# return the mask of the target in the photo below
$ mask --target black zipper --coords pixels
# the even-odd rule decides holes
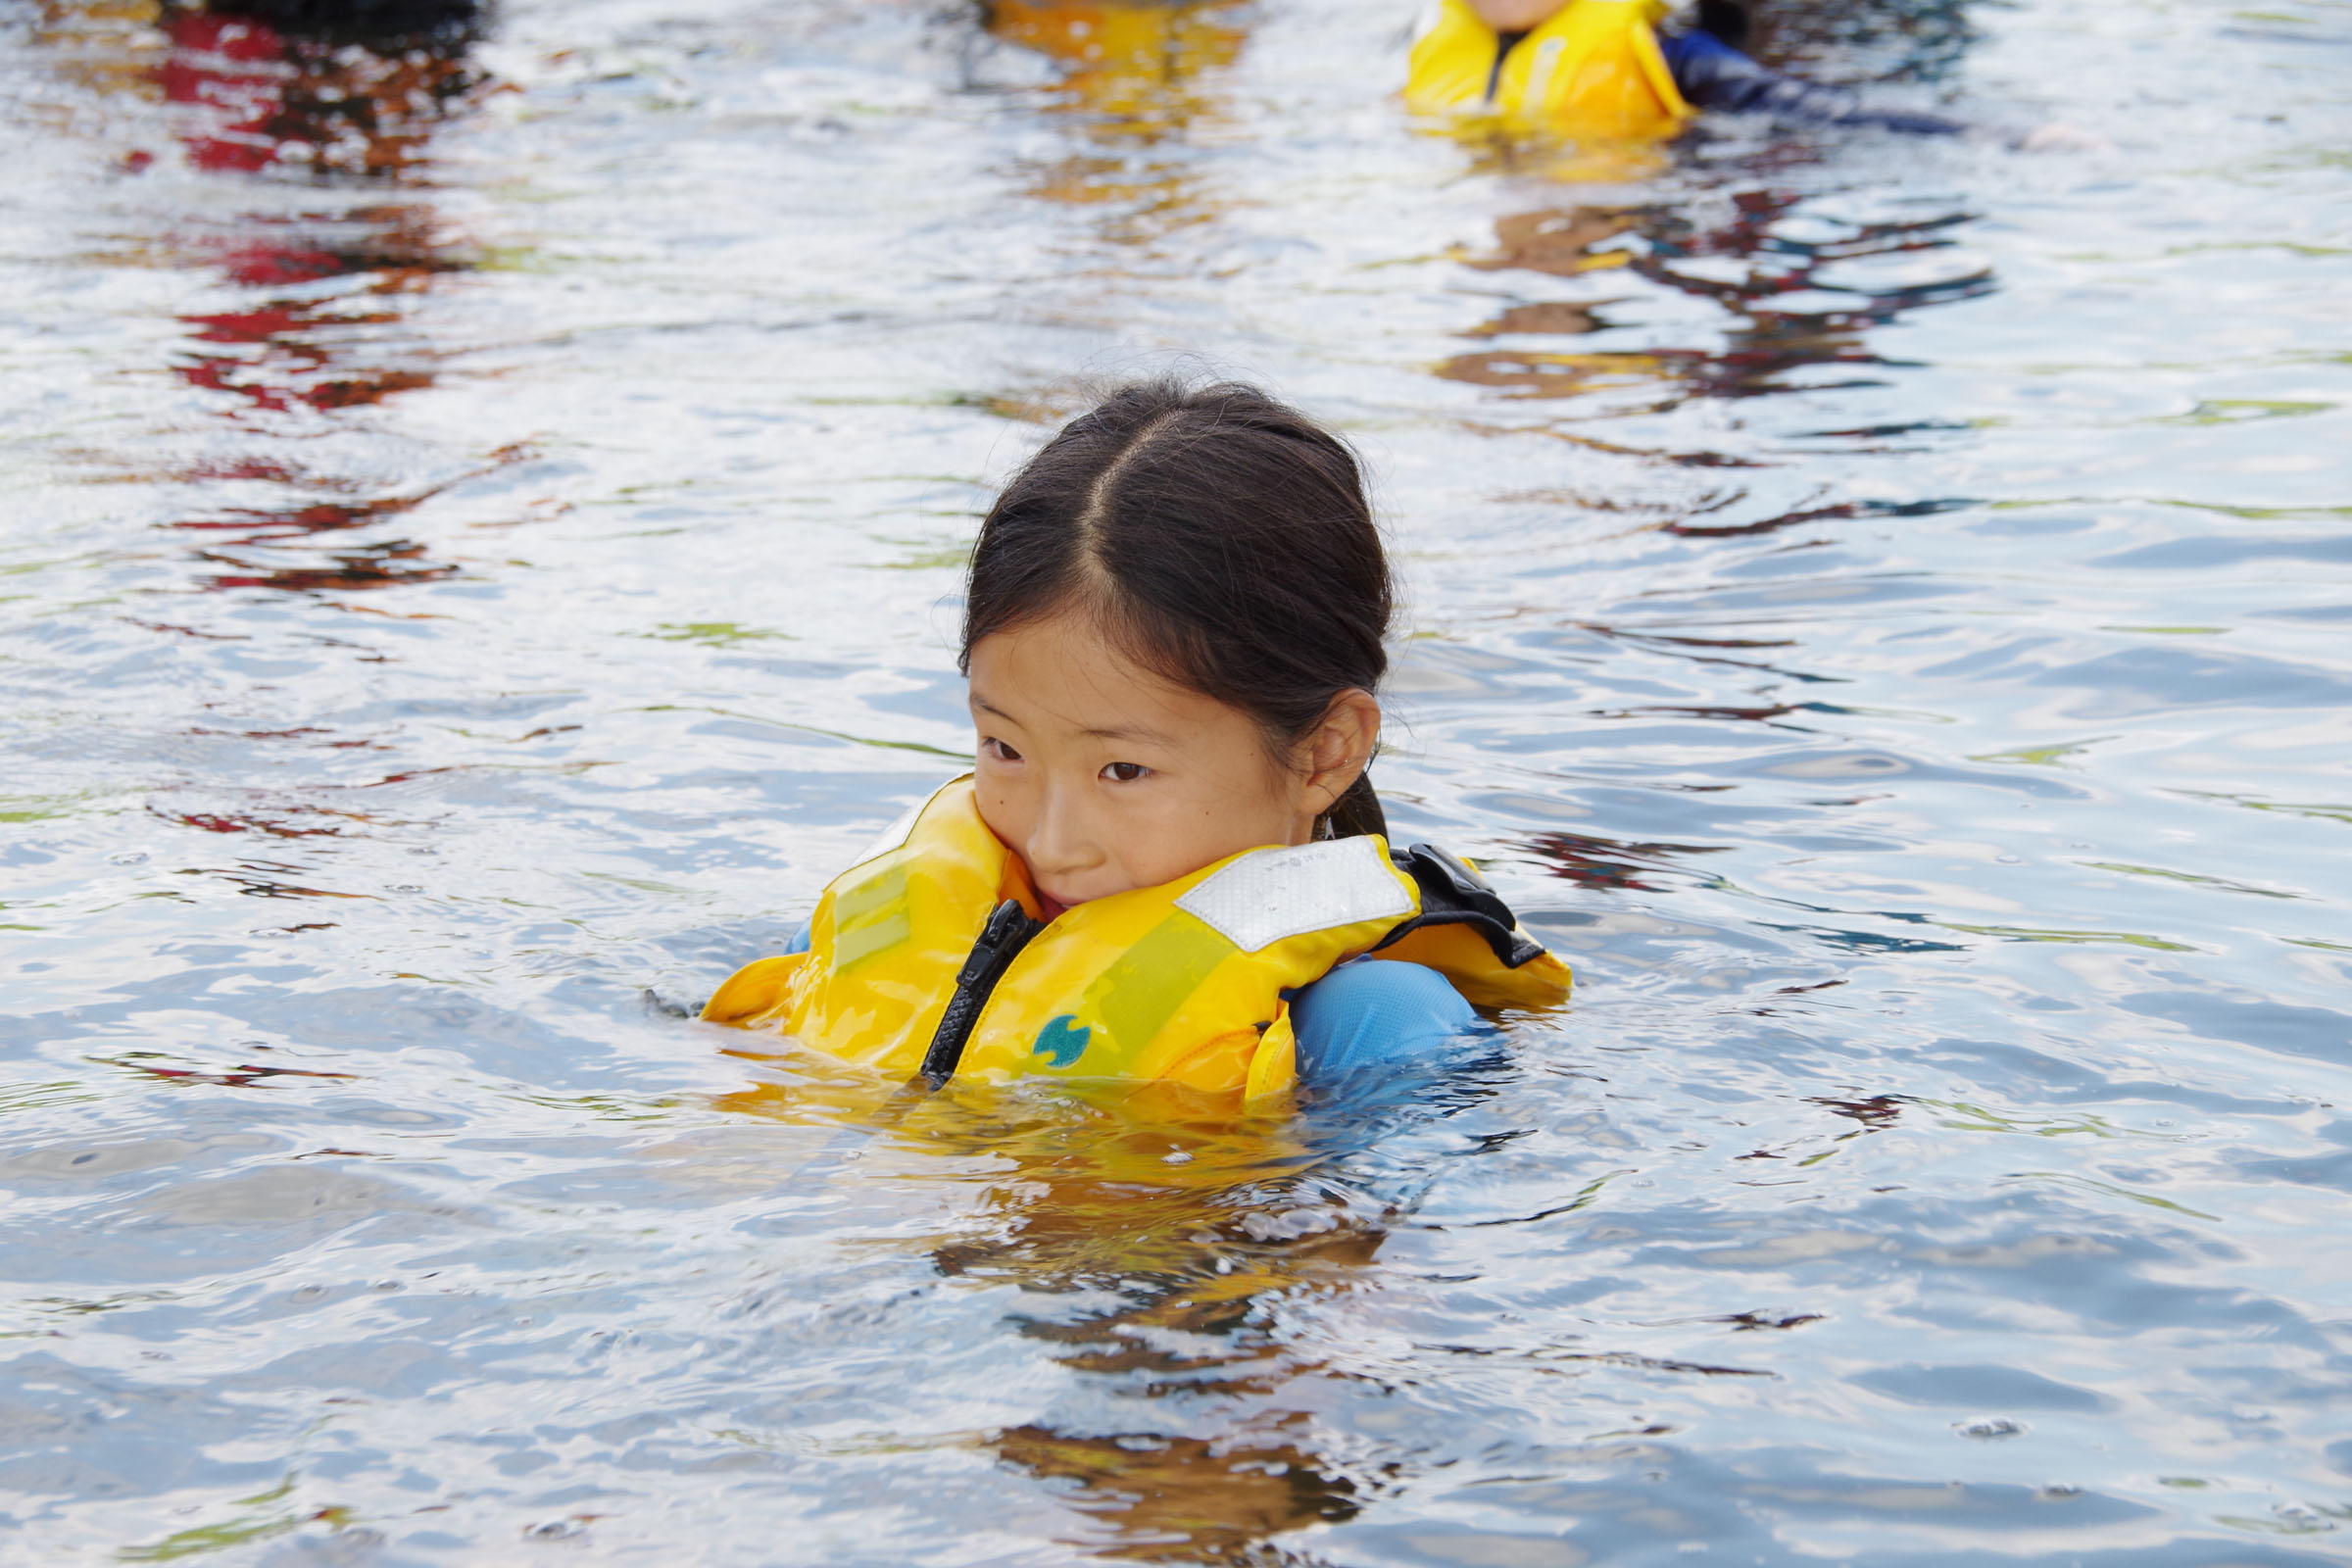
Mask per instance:
[[[1494,102],[1502,70],[1509,53],[1529,35],[1528,30],[1497,31],[1497,45],[1486,92],[1486,102],[1491,104]]]
[[[933,1091],[943,1087],[956,1072],[969,1037],[987,1001],[1015,957],[1046,925],[1029,917],[1018,901],[1006,900],[995,909],[956,975],[956,986],[926,1053],[919,1074]]]

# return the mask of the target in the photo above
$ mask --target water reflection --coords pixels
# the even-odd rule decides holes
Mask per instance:
[[[1589,892],[1672,891],[1678,886],[1713,881],[1709,875],[1678,864],[1684,858],[1726,853],[1731,846],[1634,842],[1590,835],[1548,833],[1532,837],[1523,843],[1552,873]]]
[[[466,265],[438,233],[431,209],[406,204],[291,219],[248,214],[242,235],[208,248],[221,280],[253,296],[238,309],[182,316],[199,347],[180,361],[176,372],[193,385],[244,399],[246,408],[228,407],[231,419],[250,413],[284,414],[303,407],[320,413],[368,406],[433,384],[434,371],[421,354],[403,363],[363,365],[352,351],[402,319],[396,297],[427,287],[436,273],[461,270]],[[337,279],[352,279],[357,294],[317,288]],[[383,346],[373,346],[368,358],[386,357]]]
[[[1297,1117],[1156,1114],[961,1085],[941,1096],[912,1102],[820,1062],[729,1051],[730,1055],[773,1061],[787,1077],[721,1099],[730,1112],[837,1132],[797,1180],[868,1182],[913,1169],[922,1184],[976,1182],[978,1200],[929,1245],[941,1276],[1021,1292],[1008,1325],[1112,1402],[1109,1415],[1084,1428],[1035,1421],[994,1431],[981,1441],[1000,1460],[1035,1478],[1071,1484],[1059,1495],[1092,1524],[1068,1543],[1120,1561],[1250,1561],[1249,1550],[1290,1530],[1350,1518],[1370,1500],[1371,1481],[1313,1444],[1314,1383],[1329,1370],[1297,1349],[1276,1320],[1285,1302],[1353,1290],[1372,1264],[1414,1173],[1350,1168],[1401,1126],[1458,1113],[1487,1092],[1476,1079],[1448,1085],[1440,1104],[1330,1104]],[[1212,1441],[1184,1435],[1192,1417],[1221,1434]]]
[[[1731,317],[1722,348],[1654,347],[1642,350],[1489,348],[1451,357],[1437,368],[1442,377],[1493,388],[1515,399],[1560,400],[1603,394],[1616,412],[1664,413],[1692,398],[1731,399],[1881,384],[1867,370],[1890,364],[1867,347],[1864,334],[1917,310],[1980,296],[1995,287],[1988,268],[1958,255],[1951,230],[1969,216],[1950,212],[1905,221],[1842,220],[1825,216],[1796,193],[1764,189],[1735,193],[1729,220],[1704,224],[1684,208],[1661,205],[1545,209],[1506,217],[1495,223],[1495,248],[1463,264],[1482,271],[1525,271],[1565,278],[1621,270],[1646,282],[1719,306]],[[1517,303],[1464,335],[1517,340],[1598,336],[1619,327],[1603,300]]]
[[[7,1291],[10,1506],[56,1560],[669,1560],[684,1518],[710,1561],[1668,1562],[2320,1562],[2346,1526],[2341,1267],[2318,1247],[2347,1196],[2341,741],[2340,464],[2352,389],[2310,324],[2346,270],[2323,215],[2345,197],[2327,29],[2111,8],[2097,22],[2133,77],[2106,98],[2066,7],[1994,11],[2008,90],[2154,116],[2109,169],[1800,137],[1806,169],[1702,148],[1651,191],[1494,186],[1372,104],[1397,52],[1339,0],[1252,8],[1247,61],[1175,81],[1209,107],[1154,142],[1120,136],[1037,49],[975,33],[973,6],[505,3],[499,68],[528,82],[527,112],[475,130],[451,98],[392,169],[296,137],[265,169],[203,168],[160,127],[234,126],[228,110],[164,100],[160,11],[92,0],[77,37],[0,51],[0,100],[22,121],[10,593],[7,831]],[[1385,474],[1419,614],[1395,795],[1424,834],[1486,851],[1590,982],[1565,1019],[1512,1030],[1517,1071],[1482,1107],[1382,1144],[1427,1180],[1361,1180],[1319,1151],[1137,1140],[1124,1167],[1065,1160],[1048,1123],[1009,1141],[712,1112],[744,1072],[634,1000],[643,983],[704,984],[761,950],[954,741],[937,566],[875,576],[875,535],[945,536],[1030,438],[965,395],[1038,365],[1177,338],[1338,414]],[[1954,235],[1997,258],[1997,292],[1822,328],[1884,360],[1799,363],[1777,378],[1885,378],[1883,389],[1705,402],[1733,368],[1683,363],[1578,399],[1519,399],[1428,373],[1470,350],[1724,352],[1760,311],[1801,316],[1775,248],[1651,258],[1678,202],[1695,241],[1751,220],[1736,192],[1809,190],[1763,237],[1885,245],[1866,225],[1984,211],[1903,249],[1809,263],[1826,309],[1966,274]],[[432,485],[482,466],[521,408],[580,505],[475,597],[270,575],[448,564],[453,512],[541,481]],[[1189,212],[1246,214],[1139,252],[1130,202],[1020,202],[1021,158],[1190,168]],[[1559,220],[1558,272],[1430,260],[1437,240],[1531,209]],[[943,30],[994,70],[1049,88],[958,95]],[[528,236],[545,269],[467,268],[491,236]],[[393,370],[433,378],[364,402],[308,394]],[[2230,112],[2214,82],[2262,83],[2283,120]],[[327,635],[365,626],[401,662],[361,667]],[[1882,513],[1964,490],[1985,499],[1940,516]],[[207,320],[286,311],[241,340]]]
[[[151,57],[160,0],[42,0],[30,38],[60,76],[99,95],[148,97],[155,93],[155,72]],[[55,128],[65,129],[66,121],[59,119]]]
[[[402,331],[413,299],[472,263],[432,204],[416,196],[436,130],[480,96],[486,81],[468,56],[481,24],[474,0],[414,0],[346,6],[292,0],[235,0],[202,9],[168,5],[154,16],[168,48],[154,74],[188,164],[224,175],[306,180],[321,199],[300,211],[247,211],[219,235],[189,243],[231,302],[180,316],[189,343],[172,368],[187,385],[215,395],[215,415],[270,445],[432,385],[439,374],[432,350]],[[247,480],[293,493],[274,505],[222,509],[172,524],[206,534],[207,587],[306,593],[372,589],[447,578],[459,569],[410,539],[347,537],[406,514],[436,491],[365,496],[366,482],[258,460],[210,466],[180,478]],[[271,557],[316,534],[339,537],[327,559]],[[337,203],[331,193],[356,183],[363,200]]]
[[[995,1433],[988,1442],[1002,1460],[1033,1476],[1076,1485],[1064,1500],[1097,1523],[1087,1542],[1105,1557],[1139,1561],[1225,1561],[1288,1530],[1351,1518],[1367,1499],[1344,1467],[1312,1446],[1306,1403],[1289,1386],[1313,1373],[1274,1326],[1277,1305],[1295,1293],[1339,1291],[1373,1258],[1385,1236],[1380,1227],[1304,1195],[1278,1167],[1304,1159],[1305,1151],[1270,1130],[1260,1151],[1237,1149],[1233,1135],[1197,1129],[1172,1137],[1137,1134],[1123,1159],[1105,1150],[1027,1150],[1014,1153],[1015,1172],[995,1185],[980,1238],[946,1242],[934,1254],[943,1273],[1018,1283],[1031,1300],[1066,1300],[1071,1310],[1024,1314],[1017,1328],[1072,1372],[1102,1383],[1133,1414],[1108,1430],[1059,1430],[1034,1422]],[[1168,1401],[1222,1408],[1215,1442],[1170,1431]]]
[[[1761,4],[1742,7],[1748,26],[1742,47],[1764,64],[1815,79],[1932,82],[1943,80],[1953,73],[1980,37],[1971,16],[1971,0],[1833,0],[1809,5]]]
[[[999,37],[1047,56],[1067,68],[1058,88],[1062,106],[1090,116],[1090,134],[1151,142],[1175,133],[1215,110],[1215,99],[1201,87],[1201,74],[1238,60],[1246,37],[1237,0],[1163,0],[1159,3],[1122,3],[1118,0],[983,0],[984,24]]]
[[[1035,1477],[1076,1484],[1069,1504],[1102,1522],[1112,1539],[1096,1549],[1103,1557],[1128,1561],[1208,1563],[1251,1560],[1241,1554],[1276,1536],[1314,1524],[1343,1522],[1360,1512],[1366,1501],[1350,1479],[1330,1473],[1317,1456],[1290,1443],[1271,1441],[1259,1446],[1227,1437],[1211,1441],[1152,1432],[1106,1437],[1073,1437],[1041,1427],[1019,1427],[999,1434],[995,1446],[1002,1459]]]
[[[420,163],[433,126],[480,85],[465,57],[479,23],[476,0],[380,0],[345,5],[309,0],[232,0],[200,8],[168,4],[159,16],[171,49],[157,75],[167,101],[183,109],[181,140],[197,168],[251,172],[285,164],[373,175],[398,174]]]
[[[1223,105],[1209,84],[1214,73],[1236,62],[1248,37],[1237,0],[1165,0],[1161,3],[1118,3],[1114,0],[986,0],[983,11],[986,27],[1000,39],[1042,54],[1064,69],[1050,107],[1077,119],[1089,147],[1031,170],[1026,193],[1055,203],[1108,208],[1097,230],[1107,244],[1148,247],[1170,233],[1213,217],[1214,203],[1196,168],[1174,146],[1199,126],[1223,118]]]

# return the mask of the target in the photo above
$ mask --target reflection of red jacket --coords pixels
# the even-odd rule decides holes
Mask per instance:
[[[178,367],[179,375],[199,386],[241,394],[262,409],[279,413],[298,401],[320,409],[375,397],[353,397],[341,382],[325,382],[302,387],[299,380],[328,364],[330,354],[307,336],[335,318],[326,302],[275,300],[249,310],[182,317],[203,343],[261,346],[263,354],[202,354]],[[215,255],[229,281],[256,289],[312,282],[356,270],[351,262],[314,244],[266,242],[225,248]],[[260,165],[212,163],[207,167],[250,170]]]
[[[171,52],[157,74],[167,101],[193,108],[181,137],[195,166],[215,172],[253,172],[271,167],[291,129],[287,92],[301,77],[284,35],[265,22],[219,14],[173,12],[165,24]],[[332,356],[311,334],[336,318],[319,300],[273,300],[248,310],[184,317],[203,343],[232,346],[232,353],[203,353],[177,367],[181,376],[198,386],[240,394],[262,409],[279,413],[299,403],[320,408],[371,401],[417,378],[393,376],[387,388],[318,375]],[[357,270],[352,261],[291,231],[281,237],[266,230],[252,242],[226,246],[214,255],[230,282],[260,289],[318,281]]]
[[[167,101],[199,107],[205,113],[181,135],[193,162],[202,169],[253,172],[267,167],[275,160],[278,137],[274,131],[284,113],[283,87],[292,71],[285,59],[285,40],[275,29],[258,21],[207,13],[174,11],[166,24],[171,52],[157,74]]]

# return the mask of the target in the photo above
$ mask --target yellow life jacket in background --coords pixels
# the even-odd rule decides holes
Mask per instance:
[[[990,30],[1006,39],[1082,68],[1156,75],[1180,74],[1184,69],[1230,64],[1238,50],[1240,30],[1219,19],[1232,0],[1211,0],[1205,4],[1136,3],[1132,0],[993,0],[989,7]]]
[[[1566,999],[1569,969],[1520,931],[1501,901],[1460,861],[1422,846],[1397,862],[1377,836],[1245,851],[1172,882],[1085,902],[1047,921],[1024,864],[983,823],[969,775],[944,786],[875,852],[824,889],[810,922],[808,953],[757,960],[726,980],[702,1012],[706,1020],[779,1031],[822,1053],[904,1079],[923,1075],[935,1088],[954,1075],[1000,1082],[1021,1076],[1159,1083],[1261,1105],[1296,1082],[1295,1040],[1283,995],[1319,979],[1339,963],[1368,953],[1434,967],[1475,1004],[1545,1006]]]
[[[1677,133],[1693,112],[1676,85],[1652,28],[1668,10],[1664,0],[1572,0],[1511,47],[1462,0],[1439,0],[1436,12],[1413,43],[1405,97],[1411,112],[1431,115],[1484,112],[1521,129],[1548,131],[1581,139],[1629,141],[1665,139]]]
[[[1246,33],[1229,19],[1236,0],[1200,0],[1197,3],[1135,3],[1131,0],[989,0],[987,24],[996,35],[1062,62],[1072,68],[1062,86],[1075,100],[1100,113],[1150,119],[1185,108],[1166,101],[1181,83],[1206,70],[1231,65],[1242,49]]]

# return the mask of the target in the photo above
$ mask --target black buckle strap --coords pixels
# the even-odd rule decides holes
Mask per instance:
[[[1477,933],[1505,968],[1517,968],[1543,955],[1543,947],[1518,931],[1514,913],[1477,870],[1443,848],[1419,843],[1392,859],[1397,868],[1412,876],[1421,893],[1421,913],[1397,926],[1371,951],[1377,952],[1420,928],[1447,924],[1465,924]]]

